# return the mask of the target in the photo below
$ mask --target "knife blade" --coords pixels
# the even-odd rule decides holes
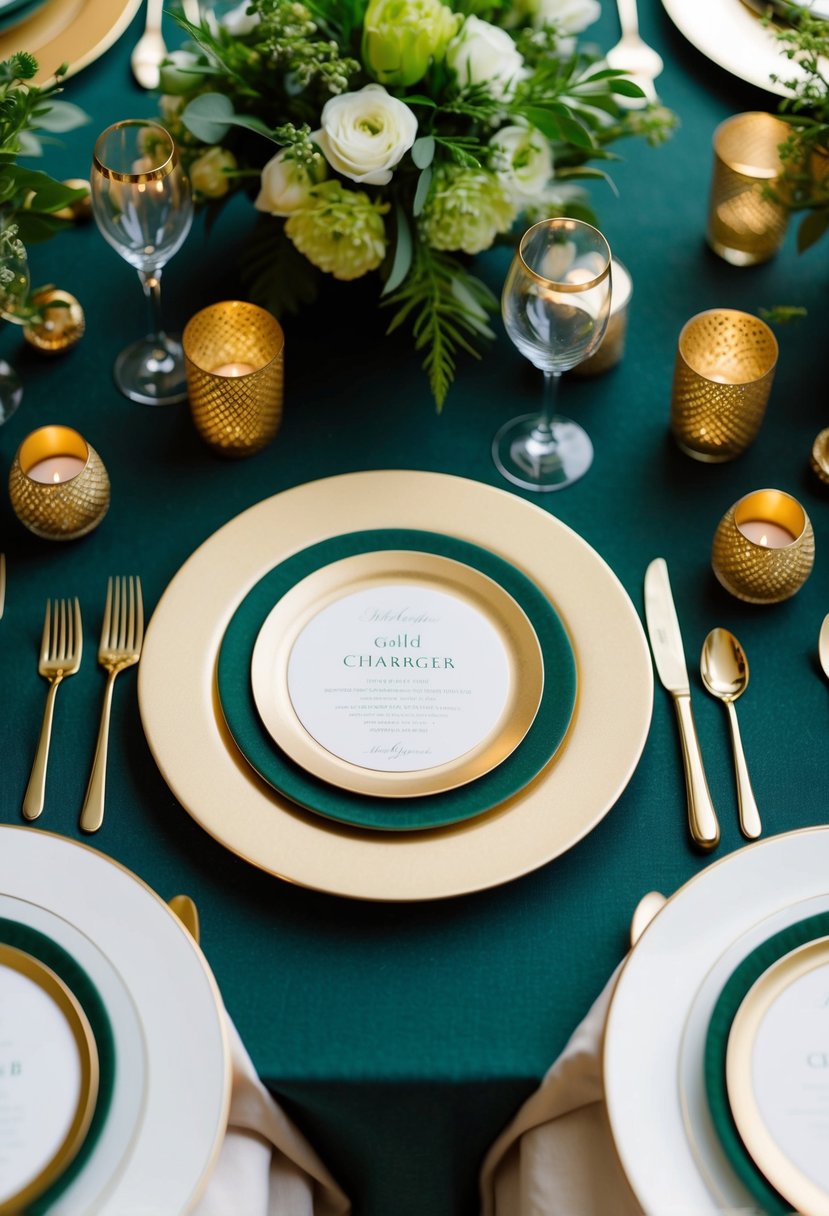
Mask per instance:
[[[651,647],[659,679],[673,698],[679,727],[687,799],[689,828],[693,841],[703,849],[711,850],[719,843],[720,829],[707,782],[691,707],[690,686],[679,623],[671,589],[667,565],[662,557],[650,562],[645,575],[645,612]]]
[[[824,672],[829,680],[829,613],[824,619],[820,632],[819,639],[819,657]]]

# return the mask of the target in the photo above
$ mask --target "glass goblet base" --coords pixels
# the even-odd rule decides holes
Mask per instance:
[[[593,448],[589,435],[576,423],[563,417],[553,417],[548,431],[537,414],[530,414],[511,420],[497,432],[492,445],[492,453],[495,464],[504,477],[520,487],[538,492],[548,492],[565,488],[583,476],[592,464]]]
[[[187,399],[187,390],[183,352],[180,342],[170,335],[162,334],[144,338],[124,349],[117,357],[114,367],[114,377],[118,388],[128,399],[144,404],[155,406],[181,403]]]

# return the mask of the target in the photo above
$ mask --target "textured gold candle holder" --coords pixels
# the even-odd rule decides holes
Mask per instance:
[[[280,325],[271,314],[256,306],[238,301],[227,301],[210,306],[199,312],[188,323],[182,336],[191,411],[196,428],[203,440],[218,453],[230,457],[244,457],[254,454],[268,444],[276,434],[282,418],[284,377],[284,336]],[[217,374],[217,369],[226,369],[224,374]]]
[[[620,260],[614,257],[611,263],[611,278],[612,282],[611,309],[606,330],[599,347],[594,354],[571,370],[573,376],[591,376],[601,374],[616,366],[621,360],[624,354],[628,323],[629,307],[633,291],[631,276]]]
[[[814,473],[825,485],[829,486],[829,426],[820,432],[815,439],[812,449],[811,458],[811,466]]]
[[[65,353],[79,342],[85,331],[85,318],[83,310],[77,299],[69,293],[55,288],[44,288],[32,295],[32,302],[38,309],[42,319],[35,323],[27,324],[23,330],[24,338],[33,347],[44,354],[53,355]]]
[[[755,604],[777,603],[793,596],[805,582],[813,568],[815,545],[813,529],[805,510],[793,497],[779,490],[763,489],[746,495],[730,508],[721,521],[714,536],[711,561],[714,573],[723,587],[738,599]],[[790,543],[774,547],[762,542],[762,529],[759,524],[771,525],[769,531],[785,530],[792,538]],[[753,530],[761,539],[752,539],[740,530],[744,525],[755,525]]]
[[[671,403],[671,425],[675,439],[684,452],[698,460],[715,463],[731,460],[743,452],[755,438],[761,426],[773,380],[778,354],[778,344],[769,327],[757,317],[733,309],[716,309],[697,314],[686,323],[679,336]]]
[[[749,266],[768,260],[777,253],[785,235],[789,212],[783,204],[768,196],[769,188],[774,189],[783,167],[778,148],[790,135],[791,127],[766,112],[749,112],[733,116],[718,126],[713,136],[714,166],[708,212],[707,242],[717,254],[732,265]]]
[[[65,426],[50,425],[39,428],[24,439],[14,458],[9,475],[9,492],[13,510],[22,524],[37,536],[52,540],[71,540],[87,534],[99,524],[107,512],[110,501],[110,482],[105,468],[98,454],[77,431]],[[31,470],[45,460],[66,457],[83,462],[76,475],[55,483],[36,480],[29,476]]]
[[[84,189],[86,194],[53,214],[57,217],[78,224],[87,223],[92,217],[91,185],[88,179],[65,179],[62,184],[71,189],[77,190]]]

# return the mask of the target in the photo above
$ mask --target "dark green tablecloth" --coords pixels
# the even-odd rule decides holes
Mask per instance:
[[[167,896],[187,890],[201,906],[205,947],[228,1006],[259,1070],[353,1196],[357,1216],[468,1216],[476,1210],[476,1174],[485,1149],[557,1054],[624,951],[629,916],[642,892],[655,887],[669,893],[706,863],[688,844],[678,741],[670,701],[658,687],[651,736],[630,787],[601,826],[564,858],[507,887],[460,900],[416,907],[350,904],[281,884],[222,851],[179,807],[156,770],[141,732],[132,672],[116,686],[106,824],[94,841]],[[643,571],[653,555],[668,558],[691,667],[709,627],[732,627],[750,655],[752,683],[739,708],[745,745],[767,833],[825,821],[829,783],[829,700],[815,657],[818,628],[828,608],[829,500],[806,468],[812,439],[828,422],[827,245],[798,258],[791,232],[782,256],[759,269],[733,270],[708,252],[703,242],[712,130],[730,112],[774,106],[774,99],[726,75],[685,44],[655,0],[642,0],[642,31],[667,60],[661,91],[683,122],[672,144],[658,151],[630,143],[614,173],[621,196],[597,186],[594,196],[604,229],[635,281],[628,354],[621,368],[599,380],[565,383],[563,404],[586,425],[596,445],[596,464],[583,482],[540,503],[580,533],[610,563],[640,608]],[[47,364],[26,351],[9,325],[0,335],[0,349],[25,379],[25,403],[0,433],[0,463],[7,469],[23,435],[45,421],[73,424],[98,448],[112,475],[112,512],[97,533],[68,547],[38,542],[18,525],[3,494],[0,521],[9,567],[7,613],[0,625],[0,805],[3,821],[16,823],[39,728],[45,686],[35,674],[43,601],[55,593],[81,596],[88,649],[84,667],[58,698],[44,827],[78,838],[77,818],[93,749],[103,680],[93,661],[107,573],[140,572],[151,606],[190,552],[228,518],[287,486],[340,471],[382,467],[430,468],[501,484],[488,456],[491,436],[504,419],[537,406],[539,380],[502,335],[482,365],[465,364],[442,417],[437,417],[404,338],[388,340],[367,292],[335,286],[317,312],[287,323],[288,378],[285,424],[273,446],[249,462],[223,463],[196,439],[185,408],[149,409],[121,399],[109,374],[114,354],[144,329],[143,301],[135,275],[89,227],[32,252],[34,277],[73,290],[86,308],[89,335],[68,358]],[[810,316],[780,333],[781,356],[767,420],[754,448],[734,464],[706,467],[680,455],[666,433],[677,332],[689,315],[715,305],[757,310],[759,305],[805,304]],[[741,605],[721,590],[708,569],[711,538],[722,512],[743,493],[770,485],[795,493],[814,521],[818,554],[812,579],[793,601],[766,610]],[[166,272],[167,316],[178,327],[201,305],[237,294],[233,265],[253,213],[238,199],[207,240],[200,224]],[[48,167],[59,176],[85,176],[95,133],[113,119],[153,112],[153,101],[130,80],[127,57],[140,29],[136,23],[111,53],[68,84],[66,96],[89,110],[93,123],[48,154]],[[724,835],[717,857],[740,846],[725,717],[695,681],[695,711]],[[484,259],[485,273],[497,288],[508,264],[505,251]],[[607,46],[618,34],[609,0],[595,34]]]

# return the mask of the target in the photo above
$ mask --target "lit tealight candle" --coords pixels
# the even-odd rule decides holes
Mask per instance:
[[[29,479],[43,484],[60,484],[70,480],[82,472],[86,465],[86,461],[77,456],[67,455],[57,455],[51,457],[47,457],[32,465],[26,472]]]
[[[233,377],[238,377],[248,375],[258,370],[252,364],[245,362],[228,362],[213,369],[212,374],[220,376]]]
[[[787,529],[770,521],[760,520],[747,520],[737,524],[739,531],[749,540],[763,547],[771,549],[782,549],[792,544],[796,537]]]

